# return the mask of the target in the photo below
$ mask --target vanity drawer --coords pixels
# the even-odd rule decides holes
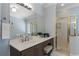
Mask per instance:
[[[21,52],[22,56],[42,56],[43,54],[43,53],[42,49],[43,51],[42,46],[41,44],[38,44],[34,46]]]

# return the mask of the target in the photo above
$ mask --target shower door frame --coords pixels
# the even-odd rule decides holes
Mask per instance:
[[[67,44],[68,50],[67,51],[67,55],[70,55],[70,51],[69,44],[69,36],[71,36],[73,35],[70,35],[70,25],[71,17],[74,17],[75,23],[76,25],[76,16],[69,16],[67,17],[61,17],[56,19],[56,50],[57,48],[57,21],[58,19],[67,18],[67,42],[68,46]],[[73,36],[76,36],[76,28],[74,28],[74,35]],[[77,26],[75,25],[74,25],[75,27]]]

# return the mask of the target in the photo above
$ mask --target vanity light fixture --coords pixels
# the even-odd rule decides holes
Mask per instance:
[[[28,3],[16,3],[23,7],[29,9],[27,10],[32,10],[32,6]]]
[[[32,5],[28,3],[24,3],[24,5],[29,7],[32,8]]]

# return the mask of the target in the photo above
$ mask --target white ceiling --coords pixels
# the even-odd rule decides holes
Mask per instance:
[[[61,3],[58,3],[56,7],[59,11],[62,9],[67,9],[71,8],[75,6],[79,6],[79,3],[64,3],[64,6],[61,6]]]
[[[58,3],[44,3],[43,7],[44,5],[44,8],[46,8],[53,5],[53,6],[57,4]]]

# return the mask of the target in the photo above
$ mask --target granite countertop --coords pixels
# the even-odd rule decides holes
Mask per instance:
[[[44,38],[42,38],[38,36],[33,36],[31,37],[33,38],[28,41],[22,42],[20,38],[19,40],[18,38],[10,40],[10,46],[11,46],[18,50],[18,51],[22,51],[31,47],[38,44],[48,40],[54,37],[52,37],[52,36]]]

